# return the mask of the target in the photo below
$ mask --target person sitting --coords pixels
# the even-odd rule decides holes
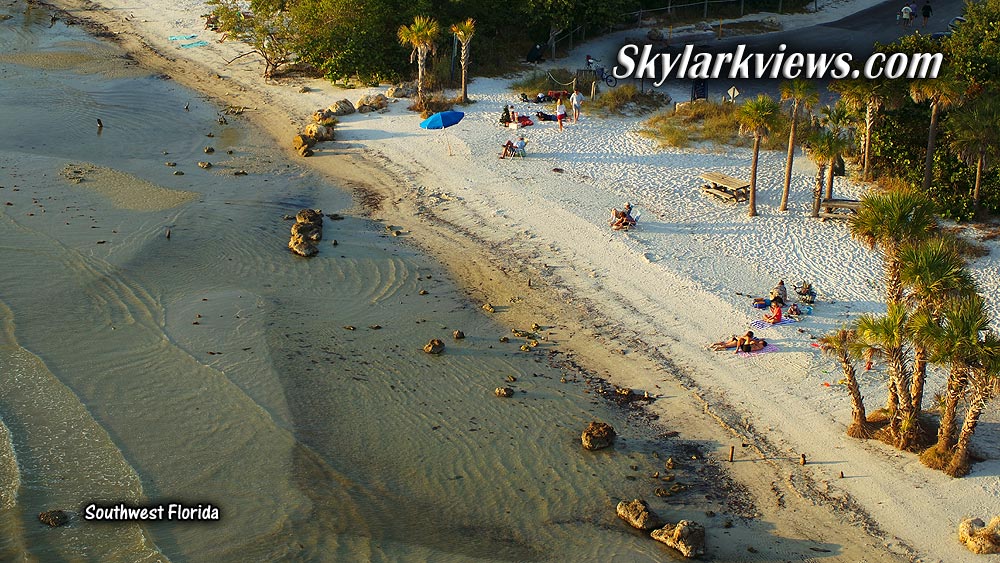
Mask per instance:
[[[785,312],[785,316],[796,318],[802,315],[802,311],[797,304],[793,303],[788,308]]]
[[[595,64],[600,62],[599,60],[594,58],[590,55],[586,55],[586,68],[589,69],[594,69]]]
[[[534,102],[537,103],[546,103],[550,101],[550,100],[547,94],[542,92],[539,92],[536,96]]]
[[[542,112],[536,112],[536,117],[541,121],[558,121],[555,115]]]
[[[772,300],[779,296],[783,302],[787,302],[787,290],[784,284],[783,280],[779,280],[778,284],[772,289],[769,296]]]
[[[614,208],[612,210],[612,216],[610,224],[613,230],[626,230],[636,225],[637,221],[631,216],[632,207],[630,203],[626,202],[621,212]]]
[[[516,145],[512,141],[508,140],[502,147],[502,152],[499,158],[503,159],[514,156],[516,148]]]
[[[526,157],[526,146],[527,142],[522,135],[520,136],[517,142],[513,146],[513,152],[511,156],[517,156]]]
[[[782,321],[782,307],[784,303],[779,297],[775,297],[771,302],[769,312],[762,317],[764,321],[771,324],[776,324]]]

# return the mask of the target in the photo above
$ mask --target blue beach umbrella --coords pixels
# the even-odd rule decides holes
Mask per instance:
[[[456,111],[445,111],[434,114],[421,122],[419,127],[426,129],[443,129],[454,125],[463,120],[465,113]]]
[[[465,114],[460,111],[447,111],[436,113],[421,122],[419,126],[425,129],[438,129],[442,130],[458,123],[463,119]],[[450,142],[446,140],[449,151],[449,155],[453,155]]]

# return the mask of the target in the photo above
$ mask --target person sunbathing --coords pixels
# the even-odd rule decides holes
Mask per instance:
[[[788,308],[785,312],[785,316],[793,318],[796,318],[802,315],[802,311],[797,304],[793,303]]]
[[[734,335],[729,339],[711,344],[711,348],[716,351],[720,351],[732,348],[736,348],[739,351],[758,351],[762,349],[767,345],[766,341],[755,337],[753,331],[748,331],[745,335],[738,337]]]
[[[612,217],[609,223],[613,230],[618,230],[627,229],[636,225],[637,221],[631,216],[632,207],[627,201],[621,212],[614,208],[612,210]]]
[[[762,317],[764,321],[771,324],[776,324],[782,321],[782,308],[783,302],[779,297],[775,297],[771,302],[769,312]]]

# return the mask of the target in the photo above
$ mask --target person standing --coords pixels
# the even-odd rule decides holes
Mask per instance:
[[[925,0],[925,2],[922,8],[923,27],[926,28],[928,21],[931,16],[933,12],[932,8],[930,4],[929,0]]]
[[[560,131],[564,130],[563,129],[563,123],[566,117],[567,110],[562,98],[563,97],[559,97],[557,102],[556,115],[559,126]]]
[[[912,13],[912,10],[909,5],[904,5],[901,10],[902,17],[903,23],[903,27],[909,27]]]
[[[570,98],[570,101],[573,109],[574,119],[574,123],[578,122],[582,105],[582,99],[583,97],[579,90],[575,88],[573,93]]]

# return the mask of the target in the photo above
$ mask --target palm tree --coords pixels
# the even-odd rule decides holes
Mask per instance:
[[[969,384],[971,392],[965,417],[951,460],[945,470],[947,474],[953,477],[965,476],[969,470],[969,443],[981,416],[987,405],[1000,391],[1000,337],[994,331],[988,331],[979,350],[979,360],[969,373]]]
[[[414,23],[409,26],[400,26],[397,33],[400,44],[412,46],[410,59],[411,65],[415,59],[418,64],[417,95],[418,105],[423,106],[424,99],[423,92],[423,81],[427,55],[437,52],[435,42],[440,31],[438,21],[426,16],[415,16]]]
[[[846,432],[848,436],[866,439],[871,437],[874,429],[873,425],[867,421],[866,413],[862,395],[861,395],[854,365],[854,358],[853,345],[855,338],[855,331],[847,328],[842,328],[822,336],[819,341],[823,354],[835,359],[840,363],[844,376],[844,381],[851,399],[852,409],[852,421]]]
[[[899,254],[900,268],[900,280],[904,288],[908,291],[907,300],[916,311],[927,311],[932,323],[940,318],[941,310],[947,300],[975,293],[975,287],[971,276],[965,268],[964,260],[957,252],[952,241],[939,237],[915,244],[904,245]],[[925,379],[928,354],[927,346],[915,338],[914,345],[914,361],[911,397],[914,409],[919,414],[922,410],[923,388]]]
[[[984,170],[988,169],[1000,155],[1000,129],[997,125],[1000,121],[1000,103],[994,95],[985,92],[970,106],[964,107],[952,114],[948,122],[950,134],[950,146],[970,166],[975,162],[976,174],[973,192],[974,210],[979,213],[981,200],[980,193],[981,180]]]
[[[870,180],[870,151],[872,135],[874,128],[883,108],[892,100],[891,82],[884,80],[847,79],[833,82],[829,88],[841,95],[841,99],[850,108],[859,112],[864,112],[865,133],[863,143],[863,180]]]
[[[871,249],[879,249],[883,255],[885,271],[886,299],[888,304],[900,302],[902,298],[902,287],[899,275],[900,265],[898,254],[903,244],[927,238],[936,226],[933,203],[927,196],[911,190],[895,190],[887,192],[870,191],[862,197],[858,213],[849,219],[849,230],[852,237]]]
[[[961,85],[952,73],[947,72],[933,79],[919,79],[912,82],[910,86],[910,96],[916,103],[929,102],[931,110],[930,122],[923,183],[922,187],[925,192],[930,188],[932,173],[932,165],[940,110],[948,110],[952,105],[959,103],[963,94]]]
[[[858,318],[856,328],[856,336],[866,356],[883,358],[888,368],[888,395],[886,407],[889,421],[889,436],[896,447],[903,450],[913,450],[918,444],[918,427],[917,414],[913,411],[910,393],[911,375],[907,361],[908,354],[906,329],[909,317],[906,307],[902,303],[889,303],[886,315],[878,316],[867,314]]]
[[[462,103],[468,103],[467,88],[467,70],[469,59],[469,44],[475,32],[475,20],[470,18],[462,22],[456,23],[451,26],[450,31],[456,36],[462,47],[461,52],[461,62],[462,76],[461,97]]]
[[[913,318],[911,329],[915,341],[923,343],[930,351],[929,359],[936,364],[949,364],[949,371],[944,402],[941,408],[938,433],[936,445],[923,453],[920,459],[928,466],[937,469],[944,469],[950,460],[956,437],[956,417],[958,405],[966,391],[969,372],[977,361],[983,339],[990,322],[982,297],[973,294],[968,296],[946,301],[941,308],[939,318],[935,318],[928,310],[921,311]]]
[[[818,102],[819,98],[817,90],[813,83],[804,79],[796,79],[781,84],[781,101],[792,100],[791,120],[783,189],[779,211],[786,212],[789,193],[797,130],[797,123],[800,109],[804,108],[808,110],[812,105]]]
[[[756,179],[758,159],[761,140],[768,135],[775,125],[780,113],[780,105],[772,98],[764,93],[755,98],[748,100],[739,108],[737,115],[740,125],[740,134],[750,134],[753,138],[753,153],[750,172],[749,209],[748,216],[753,217],[757,215],[756,206]]]
[[[821,110],[820,124],[827,128],[836,135],[841,137],[850,138],[854,126],[856,122],[856,116],[843,100],[839,100],[833,105],[826,105]]]
[[[847,150],[848,142],[844,137],[838,136],[828,129],[824,129],[812,136],[809,143],[809,155],[818,165],[817,188],[813,209],[813,216],[817,218],[819,209],[819,201],[824,193],[822,187],[825,180],[826,186],[826,199],[832,198],[832,194],[835,166],[837,159]]]

